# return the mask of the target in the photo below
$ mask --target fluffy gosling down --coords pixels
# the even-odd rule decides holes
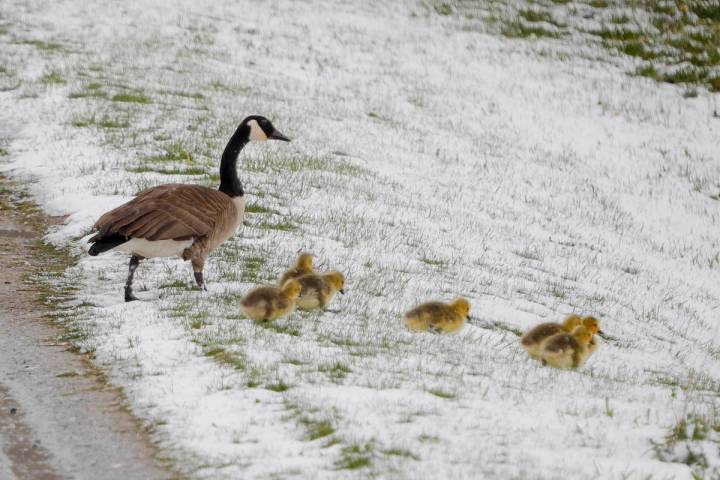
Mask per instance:
[[[593,335],[587,328],[581,325],[575,328],[571,334],[565,333],[559,333],[552,336],[543,342],[540,354],[540,358],[544,364],[563,369],[577,368],[583,364],[590,354],[589,349],[589,344]]]
[[[275,320],[291,313],[296,308],[296,300],[300,293],[302,287],[296,280],[290,279],[281,288],[270,286],[259,287],[252,290],[241,299],[240,306],[241,310],[245,316],[253,320],[260,321],[264,321]]]
[[[584,319],[574,314],[567,317],[562,324],[551,322],[540,324],[528,331],[521,339],[521,344],[532,358],[539,359],[541,347],[544,341],[551,336],[561,333],[570,333],[577,327],[582,325],[586,327],[593,335],[591,342],[591,354],[597,349],[598,343],[593,334],[601,333],[598,321],[593,317],[588,316]]]
[[[329,273],[317,274],[312,273],[303,275],[295,279],[301,286],[301,291],[296,303],[298,308],[303,310],[324,309],[337,292],[344,294],[344,275],[338,271],[328,272]]]
[[[313,256],[309,253],[301,253],[293,267],[286,271],[279,279],[278,285],[282,287],[287,280],[305,275],[313,272]]]
[[[599,326],[599,322],[596,318],[591,316],[588,316],[583,319],[583,326],[589,330],[592,335],[588,348],[588,356],[592,355],[597,349],[599,345],[596,334],[603,334],[603,333]]]
[[[457,298],[452,303],[448,304],[440,302],[428,302],[420,305],[407,312],[404,317],[407,328],[414,331],[430,331],[434,333],[455,333],[463,328],[467,320],[469,314],[470,306],[469,302],[463,298]]]
[[[587,316],[583,318],[574,314],[569,316],[566,320],[571,319],[574,321],[573,327],[567,330],[569,334],[577,325],[583,325],[592,335],[588,348],[588,356],[592,355],[597,350],[599,343],[596,334],[603,334],[602,330],[600,329],[599,322],[594,316]]]

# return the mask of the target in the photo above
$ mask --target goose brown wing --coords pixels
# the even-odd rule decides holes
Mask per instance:
[[[205,187],[193,185],[170,184],[151,188],[142,192],[134,199],[104,214],[95,224],[98,234],[90,241],[96,241],[110,235],[121,235],[132,238],[141,238],[153,241],[160,240],[184,240],[209,235],[218,223],[231,216],[235,207],[229,196],[221,192]]]

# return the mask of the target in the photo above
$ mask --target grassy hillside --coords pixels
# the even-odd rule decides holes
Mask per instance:
[[[717,35],[717,18],[694,5],[642,3],[622,9],[614,2],[506,2],[466,3],[216,2],[209,6],[161,1],[111,5],[66,0],[49,5],[10,1],[0,6],[0,75],[3,172],[21,181],[47,211],[70,216],[47,240],[81,257],[60,282],[72,297],[65,321],[77,347],[92,357],[127,394],[130,407],[176,467],[190,478],[710,478],[718,474],[718,395],[720,391],[720,344],[718,339],[720,203],[715,47],[696,38]],[[143,302],[121,302],[128,257],[118,254],[88,258],[84,240],[96,217],[146,187],[171,182],[217,185],[221,149],[240,121],[250,113],[266,115],[293,143],[252,143],[241,153],[240,174],[249,195],[245,226],[213,255],[205,268],[209,292],[195,290],[189,266],[174,258],[143,262],[135,277]],[[314,252],[319,268],[345,271],[347,295],[335,299],[328,313],[299,313],[265,326],[242,319],[237,302],[251,286],[273,282],[302,250]],[[557,321],[572,312],[597,316],[610,337],[584,367],[572,373],[543,368],[520,349],[517,334],[540,321]],[[413,334],[402,327],[401,314],[421,300],[449,300],[461,294],[471,300],[474,323],[455,336]],[[667,84],[684,68],[697,77],[679,86]]]

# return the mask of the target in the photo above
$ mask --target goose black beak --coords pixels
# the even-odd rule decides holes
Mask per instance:
[[[602,338],[607,340],[608,338],[609,340],[609,336],[602,331],[598,331],[598,335]]]
[[[339,292],[344,295],[345,293],[344,289],[340,289]]]
[[[279,140],[283,141],[290,142],[290,138],[287,137],[280,132],[276,130],[271,134],[270,134],[268,138],[271,139]]]

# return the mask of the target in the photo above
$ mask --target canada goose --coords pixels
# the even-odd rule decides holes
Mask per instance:
[[[289,279],[296,278],[309,273],[312,273],[313,269],[313,259],[311,254],[305,252],[300,254],[293,267],[285,272],[281,277],[278,283],[280,287]]]
[[[581,325],[576,327],[571,334],[563,332],[553,335],[545,340],[542,345],[540,353],[540,357],[544,365],[549,365],[558,368],[568,369],[569,368],[576,368],[582,365],[589,355],[588,346],[593,334],[585,327]]]
[[[329,272],[322,274],[316,274],[312,273],[303,275],[295,279],[302,287],[300,295],[297,301],[297,307],[304,310],[320,309],[324,309],[337,291],[344,295],[344,275],[339,272]]]
[[[434,333],[453,333],[458,331],[463,328],[469,315],[470,305],[466,299],[462,298],[457,298],[452,303],[448,304],[440,302],[430,302],[424,303],[412,309],[405,314],[405,324],[410,330],[419,331],[430,331]]]
[[[552,322],[542,323],[529,330],[521,339],[521,344],[532,358],[538,359],[543,341],[553,335],[560,333],[568,333],[572,332],[574,328],[582,324],[582,318],[576,315],[571,315],[566,318],[562,324]]]
[[[117,250],[131,253],[128,278],[125,287],[125,301],[137,300],[132,291],[133,274],[142,259],[157,257],[178,257],[191,262],[198,287],[206,291],[203,273],[205,259],[219,245],[234,233],[243,221],[245,204],[243,187],[237,175],[237,159],[242,148],[250,141],[273,140],[291,141],[273,127],[270,121],[263,117],[254,115],[244,119],[230,139],[223,153],[220,166],[220,185],[218,190],[196,185],[169,184],[153,187],[143,191],[130,201],[102,215],[93,227],[98,232],[88,240],[92,244],[88,253],[92,256],[111,250]]]
[[[256,288],[252,290],[242,298],[240,307],[245,316],[253,320],[260,321],[275,320],[292,312],[295,308],[296,304],[296,300],[301,290],[300,284],[295,279],[289,279],[282,288],[271,286],[265,286]]]

